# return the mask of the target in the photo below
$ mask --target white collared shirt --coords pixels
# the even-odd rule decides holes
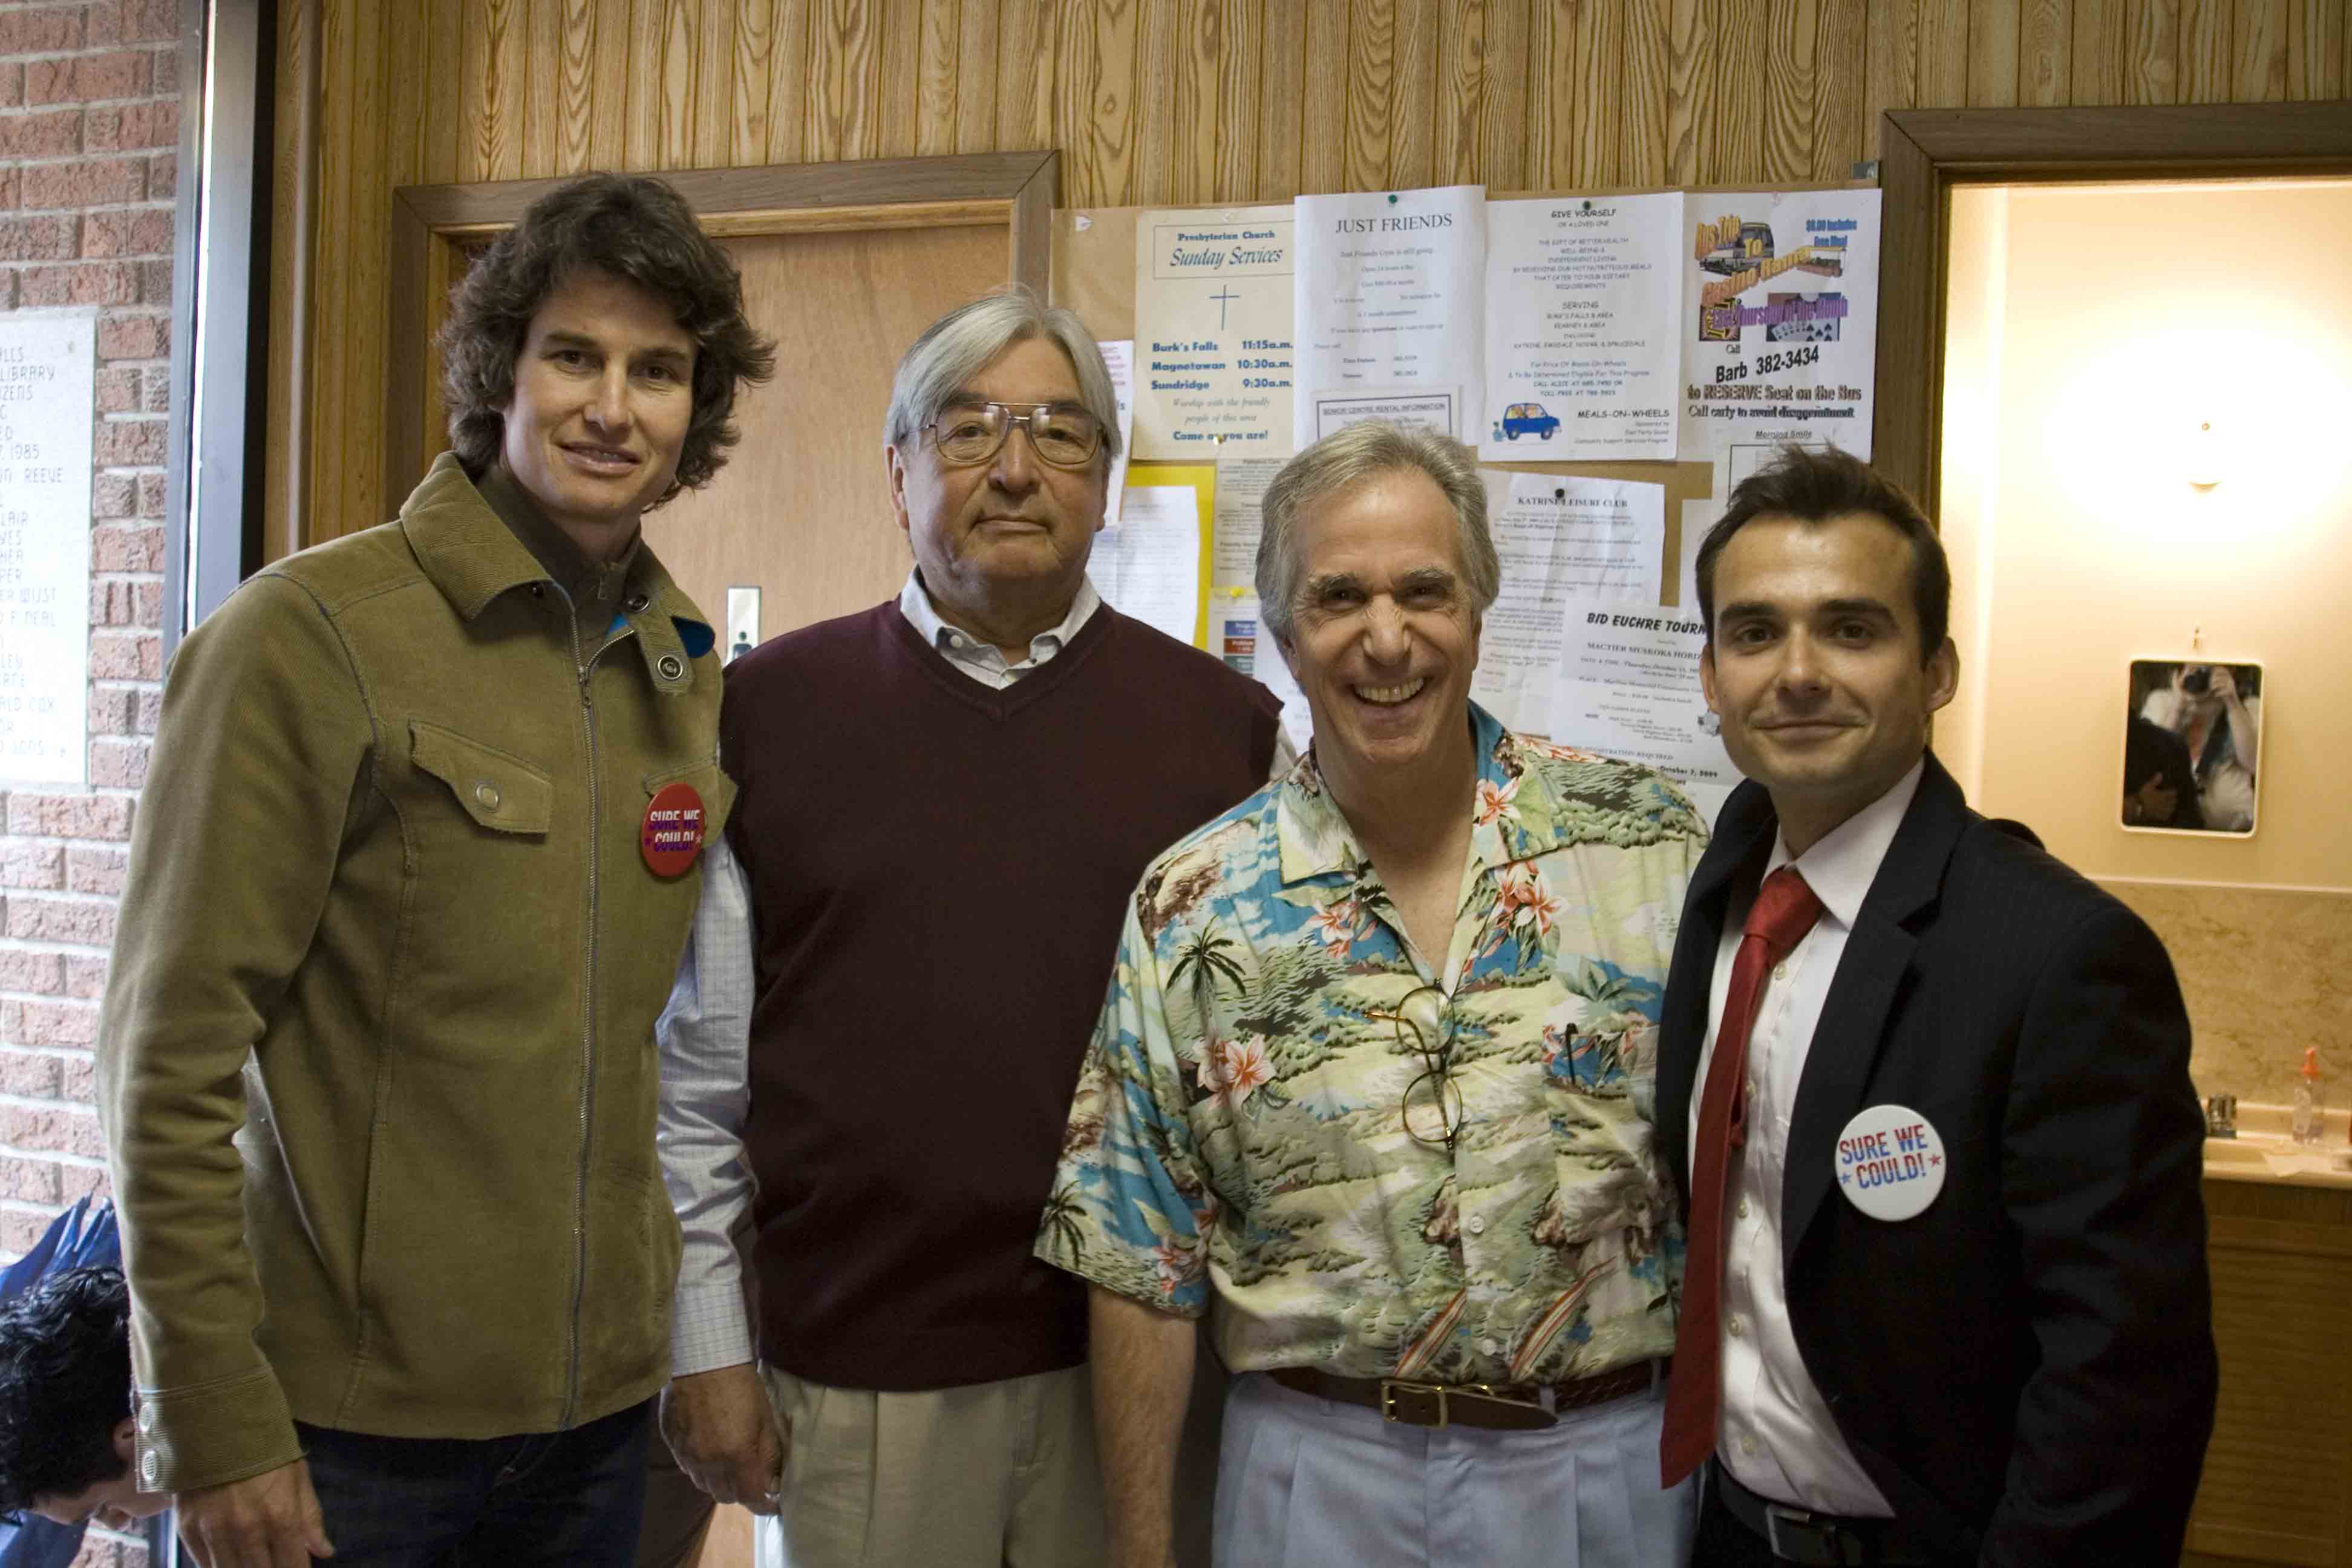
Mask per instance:
[[[1030,640],[1028,656],[1016,663],[1007,661],[1001,650],[982,637],[945,621],[932,603],[917,570],[911,572],[898,601],[901,614],[926,641],[966,674],[993,689],[1004,689],[1050,659],[1076,635],[1103,602],[1089,580],[1082,578],[1067,614],[1058,625],[1037,634]]]
[[[1893,1510],[1847,1446],[1805,1366],[1790,1325],[1783,1270],[1781,1207],[1790,1120],[1821,1014],[1855,919],[1923,776],[1924,759],[1890,789],[1792,861],[1823,906],[1819,921],[1768,978],[1749,1038],[1747,1139],[1739,1159],[1727,1173],[1725,1269],[1721,1303],[1722,1403],[1716,1454],[1737,1479],[1760,1496],[1840,1516],[1891,1517]],[[1696,1083],[1705,1085],[1746,916],[1757,889],[1737,889],[1727,913],[1711,984],[1706,1037]],[[1784,838],[1777,837],[1764,875],[1792,862]],[[1693,1094],[1688,1131],[1695,1149],[1700,1095]]]

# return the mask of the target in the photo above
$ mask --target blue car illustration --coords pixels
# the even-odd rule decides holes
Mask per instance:
[[[1531,435],[1549,441],[1559,428],[1560,421],[1547,412],[1541,404],[1524,403],[1509,405],[1505,411],[1500,424],[1505,439],[1515,440],[1523,435]]]

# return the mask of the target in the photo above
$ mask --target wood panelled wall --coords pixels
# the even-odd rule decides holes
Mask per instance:
[[[1503,191],[1841,179],[1875,151],[1878,115],[1886,108],[2248,101],[2342,98],[2352,77],[2351,0],[281,0],[272,410],[288,407],[294,312],[305,311],[304,478],[289,479],[284,442],[273,453],[271,552],[377,522],[397,503],[412,476],[385,474],[382,450],[389,195],[398,184],[556,176],[599,166],[652,170],[1058,147],[1066,206],[1200,203],[1467,182]],[[295,137],[307,89],[299,62],[316,41],[316,195],[301,225]],[[308,244],[307,300],[292,289],[294,247]]]

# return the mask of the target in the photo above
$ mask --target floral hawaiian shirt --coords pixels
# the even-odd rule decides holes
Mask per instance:
[[[1323,784],[1313,756],[1155,860],[1129,908],[1112,984],[1079,1082],[1037,1255],[1109,1289],[1189,1317],[1212,1311],[1219,1352],[1234,1371],[1310,1365],[1344,1376],[1556,1383],[1671,1352],[1684,1243],[1653,1150],[1654,1047],[1664,985],[1686,881],[1706,842],[1704,824],[1679,791],[1654,771],[1513,734],[1472,706],[1479,764],[1469,861],[1443,978],[1421,971],[1388,894]],[[1453,1148],[1406,1132],[1402,1098],[1441,1050],[1465,1111]],[[1438,1039],[1416,1046],[1399,1018],[1409,993],[1439,984]]]

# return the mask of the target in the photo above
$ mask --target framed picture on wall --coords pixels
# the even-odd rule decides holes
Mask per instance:
[[[2259,663],[2137,659],[2130,661],[2119,822],[2126,830],[2249,836],[2258,824],[2263,672]]]

